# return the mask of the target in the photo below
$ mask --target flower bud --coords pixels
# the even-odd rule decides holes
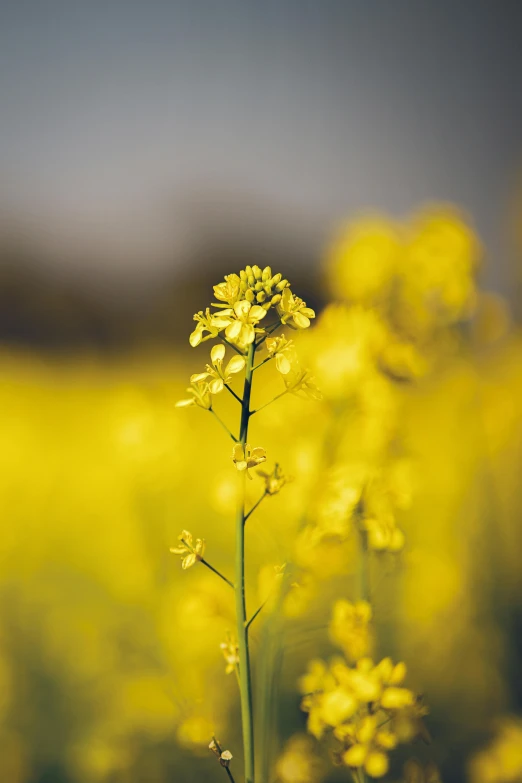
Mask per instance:
[[[244,293],[247,290],[248,286],[246,279],[245,280],[241,280],[240,285],[240,291]]]
[[[263,285],[261,281],[257,281],[254,287],[254,290],[257,292],[263,290]]]
[[[266,266],[263,271],[262,276],[262,282],[266,282],[270,279],[272,275],[271,268],[270,266]]]
[[[274,287],[275,286],[280,282],[282,278],[282,274],[281,273],[277,273],[276,275],[271,278],[269,282],[270,286]]]
[[[253,302],[255,297],[255,295],[252,289],[250,288],[248,288],[245,293],[245,299],[250,302]]]
[[[253,275],[253,271],[251,266],[249,265],[248,264],[245,268],[245,270],[247,278]]]
[[[249,275],[247,279],[248,281],[248,285],[253,288],[256,282],[254,277],[251,273],[251,275]]]
[[[258,303],[262,303],[265,302],[266,298],[266,293],[263,291],[259,291],[256,296],[256,299]]]
[[[247,277],[247,274],[245,270],[241,270],[240,273],[240,278],[242,281],[246,281]]]
[[[276,285],[276,290],[280,292],[282,292],[283,291],[285,287],[289,285],[289,281],[286,279],[282,280]]]
[[[282,297],[281,294],[276,294],[272,297],[271,302],[272,305],[277,305],[281,300]]]
[[[262,277],[262,271],[258,265],[254,265],[252,268],[253,273],[256,280],[260,280]]]

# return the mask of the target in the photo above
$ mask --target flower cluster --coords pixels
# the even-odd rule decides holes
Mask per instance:
[[[302,709],[308,713],[307,729],[319,740],[329,730],[337,742],[334,752],[336,761],[353,769],[363,768],[369,776],[379,778],[387,773],[389,766],[388,753],[401,742],[406,742],[423,733],[422,716],[427,712],[420,699],[409,689],[403,686],[407,671],[404,662],[394,664],[390,658],[384,658],[377,664],[366,654],[371,646],[370,628],[371,608],[365,601],[354,605],[342,600],[336,605],[330,631],[332,639],[341,645],[352,665],[343,657],[334,658],[328,663],[318,659],[311,661],[307,672],[300,680],[300,689],[303,694]]]
[[[212,313],[209,308],[195,314],[196,327],[190,336],[190,344],[194,347],[208,339],[215,338],[223,332],[226,339],[243,351],[256,339],[256,335],[266,334],[266,328],[260,324],[271,308],[275,308],[281,324],[289,326],[294,329],[306,329],[310,324],[310,319],[315,318],[315,312],[301,299],[291,292],[289,281],[283,278],[281,273],[273,274],[269,265],[262,270],[258,265],[248,266],[238,274],[232,274],[225,276],[224,282],[214,286],[214,295],[218,301],[212,305],[219,309]]]

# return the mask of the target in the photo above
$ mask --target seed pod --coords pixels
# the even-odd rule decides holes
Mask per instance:
[[[276,285],[276,290],[280,292],[284,290],[285,287],[289,285],[289,281],[286,279],[282,280]]]
[[[263,291],[259,291],[257,294],[256,299],[258,303],[263,303],[266,299],[266,293]]]

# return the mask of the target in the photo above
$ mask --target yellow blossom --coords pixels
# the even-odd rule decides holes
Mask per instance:
[[[315,317],[315,313],[313,309],[309,308],[303,300],[293,294],[288,287],[283,290],[281,300],[277,306],[277,310],[283,324],[287,324],[294,329],[304,329],[310,326],[310,319]]]
[[[252,478],[248,470],[266,461],[266,452],[264,448],[260,447],[255,447],[252,449],[247,443],[243,449],[243,446],[238,443],[234,445],[232,453],[232,459],[238,470],[242,471],[246,470],[248,478]]]
[[[176,402],[175,407],[186,407],[196,405],[207,410],[211,409],[212,403],[208,385],[205,381],[200,380],[196,382],[192,382],[190,387],[187,388],[187,392],[192,396],[190,397]]]
[[[192,534],[184,529],[178,537],[180,544],[179,546],[170,548],[170,552],[177,554],[182,556],[182,568],[185,570],[189,568],[199,561],[203,559],[205,548],[205,540],[197,538],[194,545]]]
[[[270,357],[275,357],[276,370],[283,375],[287,375],[292,369],[292,357],[291,353],[293,349],[293,341],[288,339],[283,335],[279,336],[273,337],[268,337],[265,342],[268,353]]]
[[[313,740],[305,735],[295,735],[288,740],[282,754],[278,759],[275,768],[277,783],[319,783],[323,772],[323,762],[313,751]]]
[[[371,628],[372,610],[370,604],[365,601],[359,601],[354,604],[345,600],[340,600],[335,603],[333,610],[333,615],[329,630],[332,641],[341,647],[349,660],[355,661],[366,656],[371,652],[372,638]]]
[[[206,364],[206,372],[195,374],[191,376],[191,382],[196,383],[204,381],[208,382],[208,388],[211,394],[216,394],[222,391],[225,385],[230,383],[232,379],[232,375],[239,373],[244,369],[246,362],[243,356],[236,355],[232,357],[225,368],[222,367],[225,354],[225,346],[221,344],[213,346],[211,353],[211,362],[212,366]],[[212,380],[208,381],[209,377]]]
[[[257,325],[266,315],[266,310],[258,305],[252,305],[252,303],[246,300],[241,300],[234,303],[233,307],[228,309],[223,310],[215,315],[213,320],[220,328],[224,328],[226,338],[239,347],[244,349],[254,341],[256,332],[263,333],[262,329],[256,329]]]
[[[239,664],[239,649],[237,643],[233,638],[228,632],[226,641],[219,644],[227,665],[225,670],[226,674],[232,673]]]
[[[322,394],[316,384],[315,379],[312,375],[309,369],[303,369],[297,364],[288,375],[282,375],[287,391],[305,399],[318,400],[322,400]]]
[[[257,474],[265,479],[265,492],[270,495],[275,495],[282,489],[284,485],[292,481],[292,477],[283,474],[277,462],[272,472],[263,471],[258,469]]]
[[[500,721],[495,736],[488,746],[475,755],[470,764],[470,777],[471,783],[513,783],[522,779],[522,719],[507,716]]]
[[[232,307],[239,298],[240,294],[240,277],[236,274],[225,275],[225,281],[213,287],[214,294],[220,301],[220,303],[215,303],[215,307]]]
[[[195,347],[204,341],[216,337],[222,327],[217,324],[215,318],[211,313],[208,307],[205,312],[201,311],[195,314],[193,318],[197,322],[197,326],[191,334],[189,338],[190,346]],[[209,333],[205,336],[204,336],[205,331]]]

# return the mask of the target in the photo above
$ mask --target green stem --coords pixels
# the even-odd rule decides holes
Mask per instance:
[[[250,415],[255,415],[253,414],[257,413],[281,397],[285,395],[288,391],[286,388],[284,391],[277,395],[271,400],[264,404],[260,407],[250,412]]]
[[[224,385],[227,390],[231,393],[240,404],[242,404],[242,400],[241,399],[233,390],[229,385],[225,383]]]
[[[266,497],[268,493],[269,492],[265,491],[252,507],[249,512],[245,515],[244,522],[246,523],[247,520],[260,504],[265,497]]]
[[[269,356],[262,361],[258,363],[254,368],[253,366],[253,371],[255,371],[268,362],[275,358],[275,354],[270,356]]]
[[[240,490],[236,518],[236,540],[235,585],[237,634],[238,639],[240,692],[242,725],[245,771],[245,783],[254,783],[254,742],[251,677],[245,593],[245,471],[239,473]],[[245,448],[247,440],[250,411],[250,402],[254,356],[256,347],[253,342],[249,347],[246,364],[245,377],[242,405],[239,442]]]
[[[200,562],[208,568],[217,575],[231,587],[234,588],[234,584],[215,568],[207,561],[201,557]]]
[[[366,530],[360,529],[359,532],[359,599],[365,601],[370,601],[369,563],[368,535]]]

